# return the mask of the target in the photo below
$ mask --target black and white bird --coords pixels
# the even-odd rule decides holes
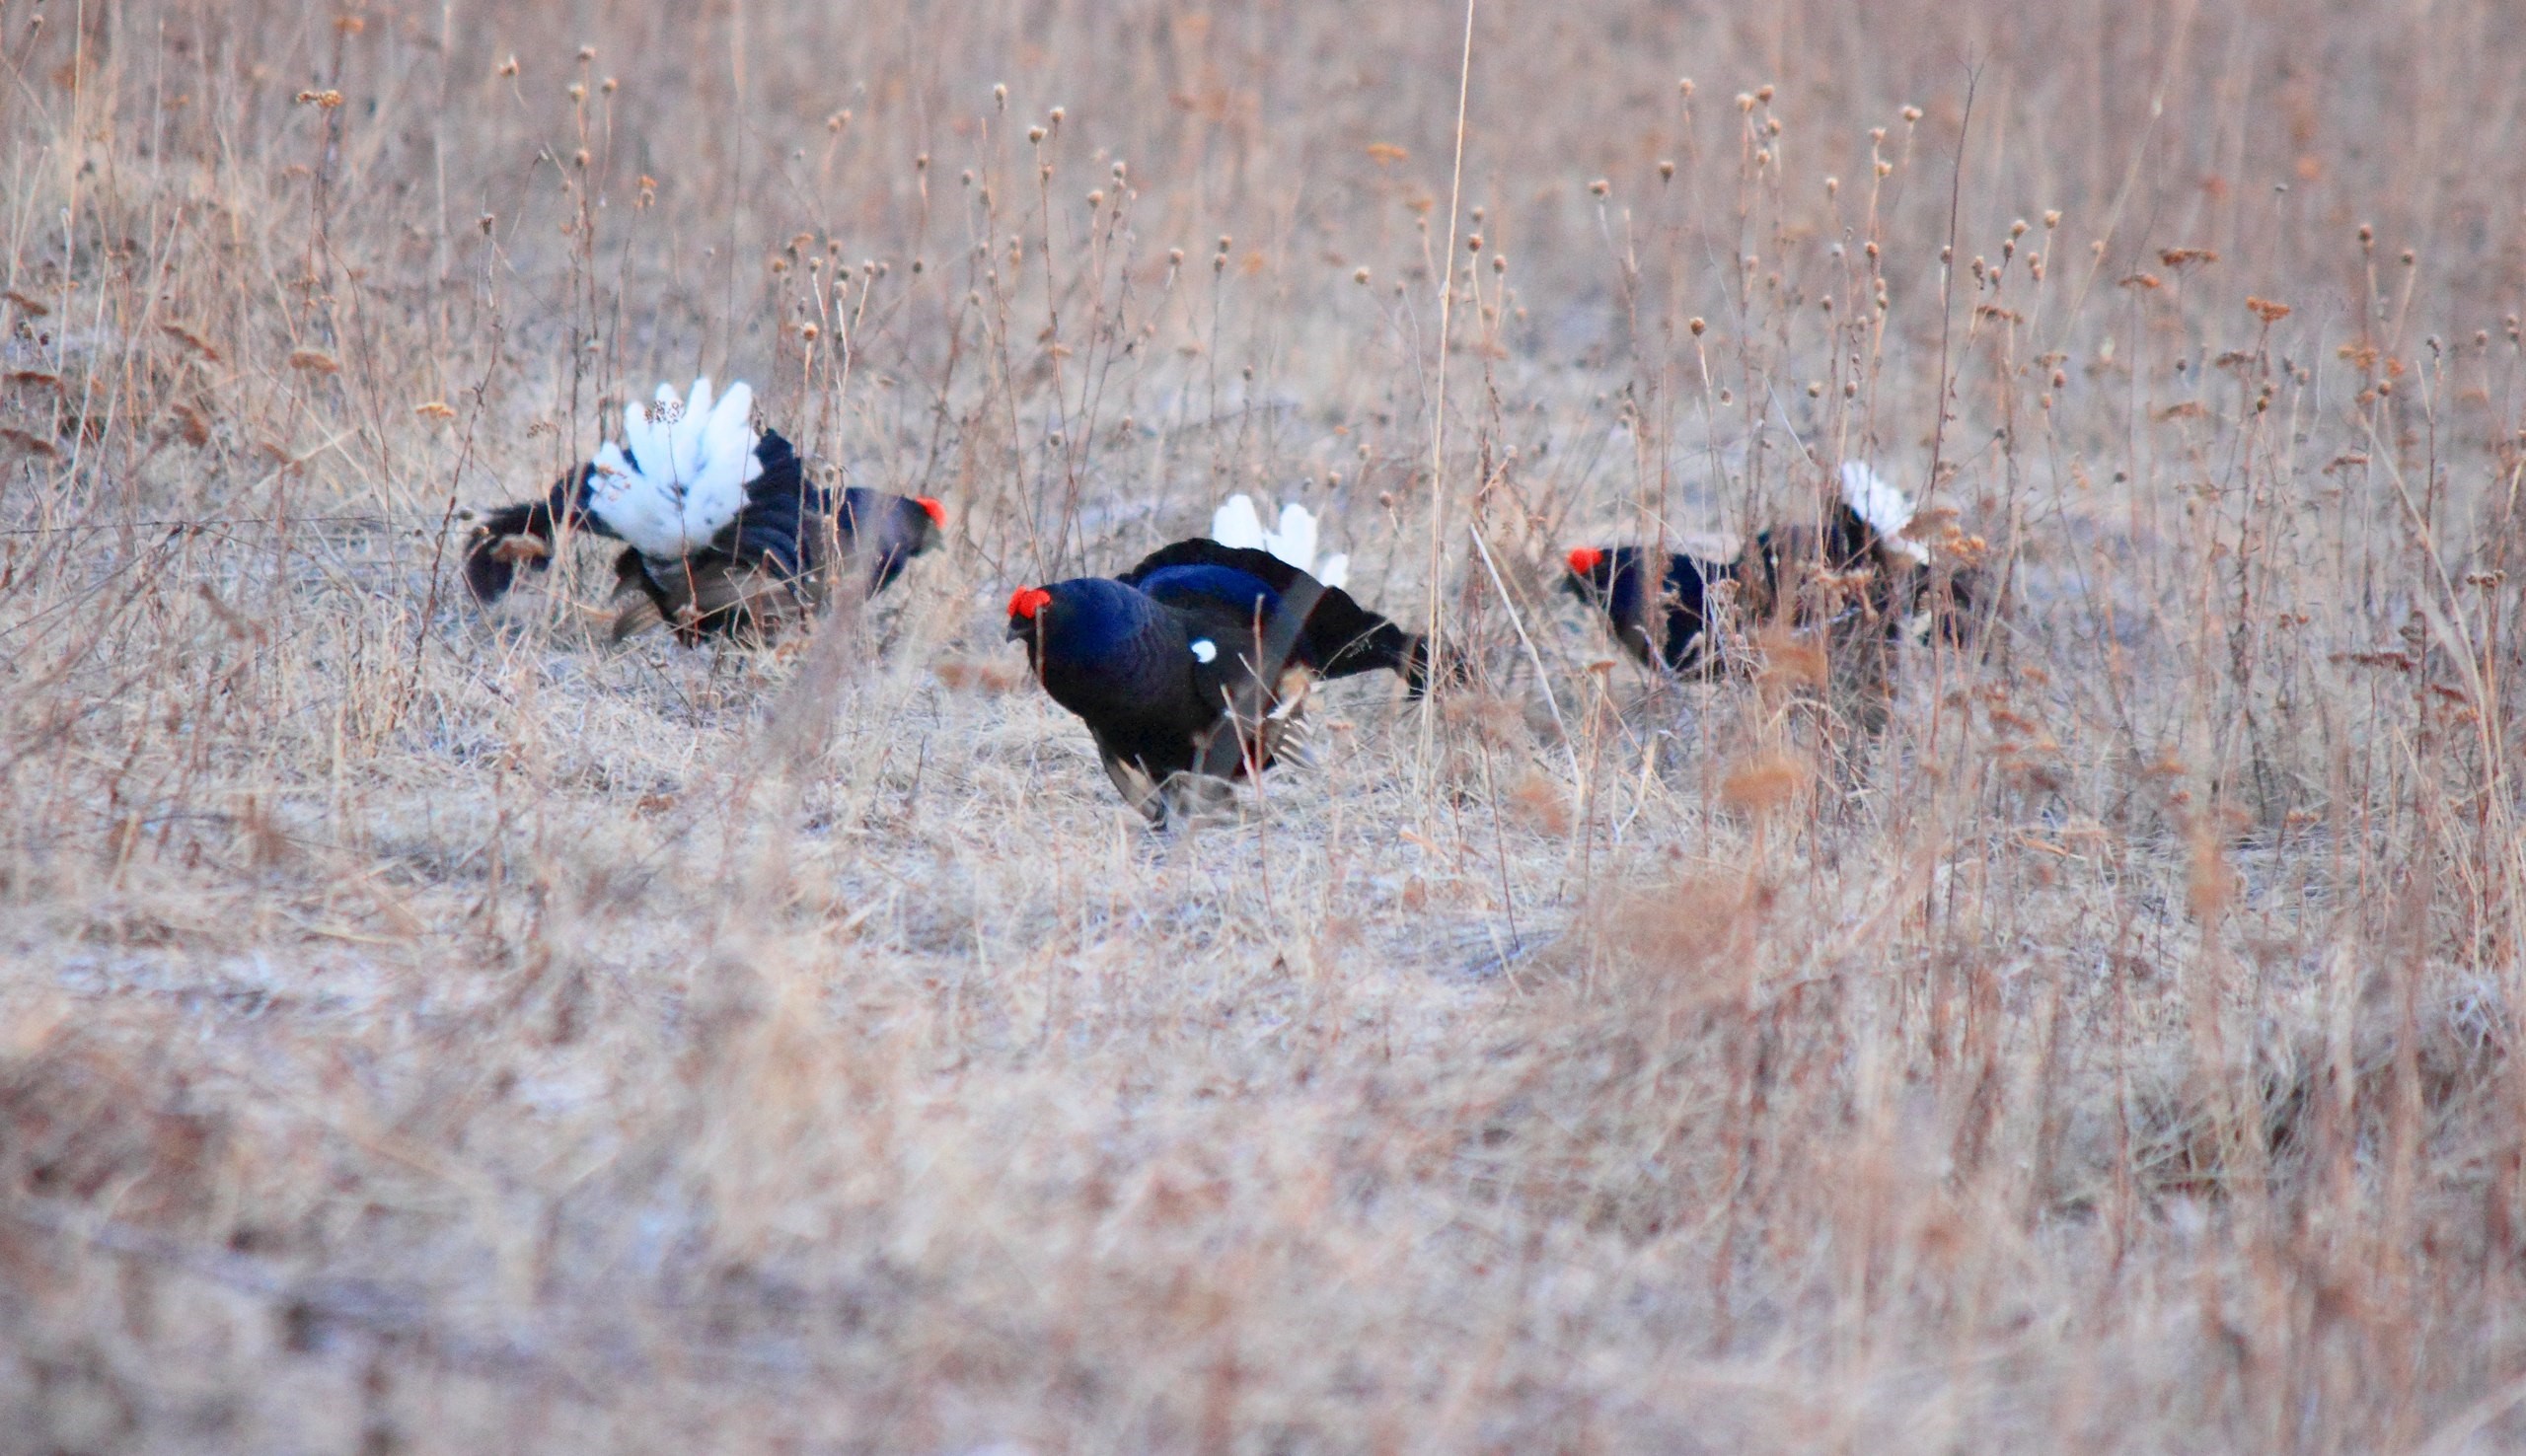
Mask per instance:
[[[708,379],[696,380],[689,400],[661,384],[653,403],[626,405],[623,444],[605,441],[590,462],[556,484],[547,497],[491,512],[473,532],[464,566],[475,599],[488,605],[509,591],[520,564],[537,571],[550,565],[560,531],[583,529],[627,544],[615,564],[618,641],[664,621],[689,643],[712,632],[765,638],[808,617],[837,578],[864,576],[871,595],[894,582],[911,558],[934,546],[945,519],[940,502],[852,487],[837,493],[811,482],[788,441],[752,423],[752,391],[741,382],[714,399]]]
[[[1855,460],[1839,467],[1837,498],[1820,523],[1776,525],[1755,535],[1731,561],[1670,552],[1654,585],[1650,569],[1658,553],[1643,546],[1577,546],[1568,555],[1563,589],[1605,614],[1618,641],[1640,662],[1680,673],[1715,671],[1722,663],[1710,630],[1712,597],[1720,586],[1733,583],[1738,611],[1745,619],[1810,626],[1826,608],[1815,587],[1845,600],[1857,585],[1855,608],[1891,637],[1921,614],[1952,639],[1961,631],[1971,597],[1970,573],[1954,567],[1940,579],[1927,546],[1907,534],[1916,508],[1908,495]]]
[[[1086,722],[1108,775],[1127,801],[1160,826],[1173,814],[1224,798],[1232,780],[1255,777],[1281,755],[1314,683],[1384,669],[1398,674],[1417,697],[1428,687],[1428,642],[1357,603],[1346,591],[1264,549],[1194,538],[1163,547],[1116,578],[1077,578],[1020,589],[1008,603],[1007,636],[1025,643],[1031,668],[1054,699]]]

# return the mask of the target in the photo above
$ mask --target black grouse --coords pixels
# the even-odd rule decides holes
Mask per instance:
[[[1577,547],[1569,553],[1563,589],[1606,614],[1617,639],[1644,665],[1662,664],[1673,673],[1714,672],[1722,665],[1708,623],[1712,589],[1734,582],[1738,609],[1747,619],[1811,624],[1826,603],[1816,600],[1817,577],[1863,578],[1861,604],[1891,639],[1907,618],[1926,610],[1949,640],[1959,640],[1972,594],[1970,572],[1955,568],[1936,580],[1927,548],[1904,534],[1915,509],[1910,499],[1860,462],[1849,462],[1839,471],[1840,495],[1820,525],[1787,524],[1766,529],[1747,542],[1734,561],[1718,562],[1673,552],[1653,597],[1646,568],[1655,553],[1640,546]]]
[[[1427,688],[1428,642],[1267,551],[1191,539],[1163,547],[1116,578],[1077,578],[1020,590],[1009,600],[1007,635],[1026,644],[1030,665],[1054,700],[1086,721],[1108,774],[1127,801],[1161,826],[1190,799],[1218,799],[1232,779],[1252,776],[1273,764],[1314,682],[1385,669],[1401,675],[1416,697]]]
[[[687,643],[713,632],[763,638],[809,615],[836,575],[866,575],[870,594],[891,585],[911,558],[934,546],[945,515],[940,503],[853,487],[837,493],[809,481],[791,445],[778,433],[752,427],[750,388],[737,383],[713,403],[708,380],[697,381],[689,403],[661,385],[655,404],[626,407],[624,447],[607,441],[591,462],[557,483],[545,499],[512,505],[488,515],[474,531],[464,563],[469,587],[479,602],[494,602],[512,586],[519,563],[540,571],[550,563],[560,529],[582,529],[629,544],[616,562],[617,640],[664,621]]]
[[[1563,590],[1604,613],[1619,643],[1644,665],[1662,664],[1678,675],[1704,671],[1715,665],[1716,655],[1710,651],[1707,613],[1707,587],[1734,569],[1728,564],[1702,560],[1683,553],[1668,553],[1666,571],[1655,583],[1650,578],[1655,552],[1640,546],[1581,547],[1571,550]]]

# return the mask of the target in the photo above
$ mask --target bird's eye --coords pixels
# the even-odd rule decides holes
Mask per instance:
[[[1205,664],[1213,662],[1217,656],[1217,647],[1210,639],[1195,639],[1190,643],[1192,653],[1196,660]]]

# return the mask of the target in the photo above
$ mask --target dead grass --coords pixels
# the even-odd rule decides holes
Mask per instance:
[[[1577,6],[1477,11],[1461,216],[1448,220],[1460,9],[1050,7],[944,18],[924,7],[85,6],[6,3],[0,350],[0,1415],[28,1451],[1625,1450],[2501,1451],[2525,1443],[2526,1082],[2510,1056],[2520,971],[2521,365],[2524,43],[2489,0],[2361,11],[2318,4]],[[1015,583],[1126,564],[1237,487],[1315,505],[1373,603],[1445,618],[1484,680],[1426,712],[1366,685],[1329,691],[1310,767],[1278,773],[1242,824],[1155,837],[1114,800],[1077,727],[1013,671],[996,609]],[[605,645],[594,552],[485,620],[452,570],[466,511],[520,497],[592,449],[610,400],[698,371],[754,381],[770,417],[829,470],[949,502],[952,546],[795,653]],[[1910,487],[1994,583],[1973,648],[1909,649],[1881,734],[1803,642],[1741,683],[1652,686],[1550,584],[1572,543],[1746,532],[1813,510],[1831,462],[1854,455]],[[1454,280],[1443,470],[1431,472],[1443,269]]]

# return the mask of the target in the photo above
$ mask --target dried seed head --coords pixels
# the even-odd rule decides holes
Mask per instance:
[[[1592,194],[1600,198],[1608,194],[1610,187],[1609,179],[1599,178],[1591,182],[1589,188]]]
[[[1492,260],[1492,267],[1495,274],[1505,273],[1509,261],[1504,255],[1494,254]]]
[[[1217,241],[1217,250],[1219,254],[1226,255],[1232,249],[1232,235],[1221,234]]]
[[[1050,109],[1048,115],[1051,126],[1057,128],[1062,124],[1066,116],[1066,109],[1060,106],[1056,106]]]
[[[1663,159],[1658,164],[1658,171],[1662,182],[1671,181],[1676,171],[1676,165],[1672,160]]]
[[[591,44],[583,44],[578,48],[577,59],[583,63],[594,61],[597,54],[596,48]]]
[[[519,63],[516,57],[512,54],[502,61],[497,69],[497,75],[504,78],[514,78],[518,76],[520,71]]]
[[[1767,84],[1760,87],[1755,93],[1755,98],[1758,102],[1768,105],[1774,97],[1775,89],[1772,85]]]
[[[1882,160],[1878,160],[1874,165],[1875,176],[1881,179],[1890,176],[1894,169],[1893,163]]]
[[[1689,331],[1695,338],[1703,335],[1706,329],[1706,322],[1702,317],[1696,316],[1690,319],[1688,325]]]
[[[1469,253],[1480,253],[1484,242],[1482,234],[1476,233],[1468,236],[1465,241]]]
[[[1691,78],[1679,78],[1677,85],[1678,96],[1689,99],[1692,95],[1694,90],[1694,83]]]
[[[1029,142],[1035,144],[1043,143],[1047,135],[1047,129],[1041,124],[1030,126],[1026,134]]]
[[[1916,123],[1923,117],[1923,111],[1919,107],[1907,105],[1900,110],[1901,119],[1908,124]]]
[[[1824,180],[1823,183],[1825,194],[1828,199],[1836,197],[1838,192],[1839,182],[1838,177],[1828,175]]]
[[[2401,255],[2401,261],[2404,266],[2409,267],[2415,265],[2416,258],[2415,251],[2407,248]]]
[[[2012,241],[2021,238],[2030,230],[2030,224],[2023,218],[2019,218],[2010,223],[2009,236]]]
[[[1093,189],[1086,196],[1086,201],[1092,210],[1101,208],[1105,200],[1105,193],[1100,189]]]
[[[1365,286],[1371,282],[1372,274],[1368,267],[1363,266],[1356,269],[1353,275],[1355,283]]]
[[[1765,127],[1765,134],[1776,137],[1782,132],[1782,122],[1775,116],[1766,118]]]
[[[1004,111],[1006,105],[1008,92],[1005,84],[996,84],[993,88],[993,95],[996,107]]]
[[[818,325],[812,321],[800,325],[800,334],[805,341],[814,342],[820,335],[821,330]]]
[[[1750,113],[1755,104],[1755,99],[1751,94],[1740,92],[1736,98],[1736,104],[1741,112]]]
[[[1880,246],[1874,239],[1866,241],[1863,248],[1864,255],[1873,261],[1880,256]]]
[[[619,79],[608,75],[601,83],[601,90],[603,94],[610,96],[616,93],[619,88]]]
[[[574,102],[583,102],[587,96],[587,88],[583,83],[572,82],[565,89],[566,94]]]
[[[1184,251],[1180,248],[1171,248],[1168,253],[1169,263],[1173,266],[1180,266],[1184,259]]]
[[[974,182],[976,174],[970,169],[964,169],[960,175],[960,184],[970,187]]]
[[[2357,240],[2364,249],[2373,245],[2374,233],[2371,225],[2362,223],[2357,230]]]

